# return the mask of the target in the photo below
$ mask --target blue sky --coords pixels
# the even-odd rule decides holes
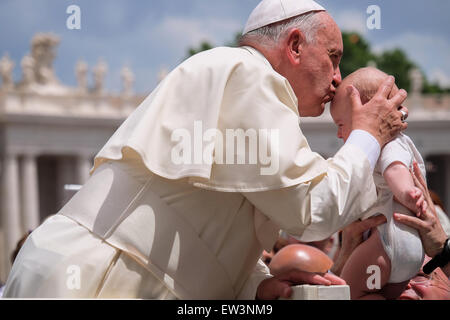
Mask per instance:
[[[233,39],[233,35],[242,29],[250,13],[260,0],[94,0],[0,0],[0,56],[7,52],[16,64],[14,75],[16,81],[20,80],[20,60],[28,52],[32,35],[37,32],[53,32],[62,38],[55,63],[56,74],[64,84],[75,86],[76,82],[73,70],[78,59],[84,59],[91,69],[101,57],[108,63],[109,69],[106,85],[109,90],[116,92],[121,88],[120,69],[127,64],[136,75],[136,92],[149,93],[156,85],[158,72],[163,68],[172,69],[184,59],[189,46],[196,46],[204,39],[221,46]],[[369,41],[373,49],[378,52],[396,47],[404,49],[413,61],[420,65],[429,78],[439,80],[442,84],[450,86],[450,20],[448,15],[450,11],[450,1],[446,0],[316,0],[329,10],[342,30],[353,30],[362,33]],[[66,26],[67,14],[66,9],[71,3],[81,7],[81,30],[68,30]],[[367,15],[366,10],[369,5],[378,5],[381,10],[381,30],[368,30],[366,26]]]

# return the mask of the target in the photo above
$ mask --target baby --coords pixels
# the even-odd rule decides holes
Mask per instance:
[[[424,259],[424,251],[417,231],[404,225],[397,224],[393,218],[393,213],[402,213],[412,215],[419,212],[420,207],[425,208],[426,204],[421,191],[415,187],[409,169],[416,160],[425,178],[425,168],[423,160],[410,138],[402,134],[385,146],[382,151],[373,175],[374,181],[377,187],[377,202],[364,215],[363,219],[380,214],[385,215],[388,222],[371,231],[370,237],[356,248],[346,263],[340,276],[351,286],[351,299],[396,299],[407,284],[408,280],[415,276],[420,269]],[[337,137],[346,141],[351,132],[351,104],[347,97],[345,88],[352,84],[359,92],[363,104],[367,103],[376,93],[380,85],[389,76],[379,70],[374,68],[363,68],[346,77],[341,84],[331,105],[331,114],[338,127]],[[380,280],[379,285],[368,278],[375,274],[369,266],[378,266],[380,271]],[[390,96],[395,95],[399,89],[395,85]]]

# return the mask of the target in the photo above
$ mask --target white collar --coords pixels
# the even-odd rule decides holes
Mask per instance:
[[[248,51],[253,55],[257,57],[262,60],[265,64],[269,66],[273,69],[272,65],[270,63],[267,59],[261,52],[254,48],[250,46],[243,46],[240,48],[242,48]]]

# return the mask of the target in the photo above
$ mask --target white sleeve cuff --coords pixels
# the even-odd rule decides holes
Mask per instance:
[[[350,135],[345,144],[351,144],[361,149],[366,155],[370,163],[372,171],[373,171],[379,158],[381,152],[381,148],[377,140],[371,134],[366,131],[362,130],[353,130]]]
[[[238,300],[253,300],[256,298],[257,290],[262,281],[269,278],[274,277],[270,273],[269,268],[263,263],[261,259],[259,259],[252,274],[251,273],[249,277],[240,292],[236,298]]]

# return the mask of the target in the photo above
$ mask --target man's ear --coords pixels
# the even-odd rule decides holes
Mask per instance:
[[[303,49],[305,42],[305,38],[302,32],[299,29],[293,28],[289,32],[285,39],[285,48],[286,52],[285,52],[289,62],[294,65],[298,65],[300,62]]]

